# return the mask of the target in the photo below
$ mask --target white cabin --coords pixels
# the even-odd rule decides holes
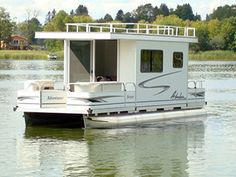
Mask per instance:
[[[188,81],[188,59],[189,43],[195,43],[198,41],[195,35],[195,29],[186,27],[167,26],[148,24],[122,23],[84,23],[74,24],[68,23],[66,32],[36,32],[36,38],[64,40],[64,90],[56,90],[52,81],[29,81],[25,82],[25,89],[18,92],[17,105],[17,109],[24,112],[26,118],[32,123],[34,119],[40,119],[40,115],[48,115],[46,117],[54,117],[53,115],[73,116],[77,119],[81,119],[84,127],[95,127],[99,128],[114,127],[125,125],[129,125],[160,119],[170,118],[181,117],[184,115],[193,116],[205,114],[204,108],[205,102],[205,92],[201,82],[192,81]]]

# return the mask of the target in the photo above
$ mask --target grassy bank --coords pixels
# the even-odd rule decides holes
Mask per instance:
[[[19,51],[21,50],[0,50],[0,59],[17,59],[21,60],[34,59],[48,59],[48,56],[46,56],[50,53],[49,51],[35,50]],[[205,61],[209,60],[222,61],[236,61],[236,52],[230,51],[222,51],[218,50],[220,51],[210,51],[200,52],[196,53],[190,52],[189,56],[190,60],[196,60]],[[53,52],[59,57],[57,58],[63,60],[63,51],[59,51],[57,52]]]
[[[209,60],[214,61],[232,61],[236,60],[236,52],[230,51],[224,51],[219,50],[215,51],[208,51],[200,52],[196,53],[190,52],[189,56],[190,60],[196,60],[205,61]]]
[[[0,59],[10,59],[25,60],[30,59],[28,60],[35,59],[48,59],[48,54],[51,52],[39,50],[0,50]],[[55,52],[59,59],[62,59],[63,57],[63,51],[58,51],[60,52]]]

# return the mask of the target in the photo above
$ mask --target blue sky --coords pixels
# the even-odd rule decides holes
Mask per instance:
[[[17,22],[23,21],[28,18],[27,12],[31,12],[31,15],[33,15],[33,12],[37,12],[40,23],[44,23],[47,12],[51,11],[55,8],[56,11],[62,10],[62,9],[69,13],[72,9],[76,9],[79,4],[86,5],[89,11],[89,15],[96,19],[103,17],[107,13],[111,14],[114,18],[119,9],[121,9],[125,12],[130,12],[135,9],[140,5],[147,4],[145,3],[150,3],[154,6],[158,6],[159,7],[161,3],[165,3],[170,8],[176,8],[177,4],[181,5],[187,3],[191,5],[194,13],[197,13],[201,15],[204,20],[206,14],[210,13],[219,6],[223,6],[226,4],[233,5],[231,4],[236,4],[236,0],[192,0],[188,1],[180,0],[179,1],[173,0],[168,0],[162,1],[152,0],[146,1],[148,0],[0,0],[0,7],[4,7],[10,14],[13,19]]]

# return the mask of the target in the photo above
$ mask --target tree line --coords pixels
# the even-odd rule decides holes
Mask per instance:
[[[167,4],[162,4],[158,7],[149,3],[139,6],[131,12],[124,12],[122,9],[118,10],[114,18],[109,14],[105,14],[102,18],[94,20],[89,14],[87,7],[83,5],[79,5],[77,8],[72,10],[68,13],[63,10],[57,11],[54,9],[46,14],[45,23],[42,25],[37,18],[37,13],[28,13],[28,16],[26,20],[17,24],[11,20],[9,13],[2,7],[0,7],[0,40],[7,40],[11,34],[19,34],[25,36],[31,44],[40,44],[40,40],[36,40],[34,37],[35,31],[65,31],[66,23],[106,22],[143,23],[150,23],[164,25],[184,26],[195,27],[199,42],[198,44],[191,45],[191,49],[194,51],[219,50],[232,50],[236,51],[236,5],[227,5],[218,7],[210,14],[206,15],[206,20],[202,20],[200,15],[194,14],[192,8],[189,4],[177,5],[176,9],[168,8]],[[58,50],[62,49],[62,43],[59,41],[54,41],[46,40],[45,44],[48,49]]]

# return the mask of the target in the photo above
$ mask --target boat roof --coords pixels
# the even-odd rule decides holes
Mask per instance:
[[[35,36],[36,38],[49,39],[73,40],[117,40],[121,39],[132,40],[140,40],[157,41],[180,42],[194,43],[199,42],[195,34],[195,28],[187,27],[171,26],[150,24],[130,23],[66,23],[66,32],[36,32]]]

